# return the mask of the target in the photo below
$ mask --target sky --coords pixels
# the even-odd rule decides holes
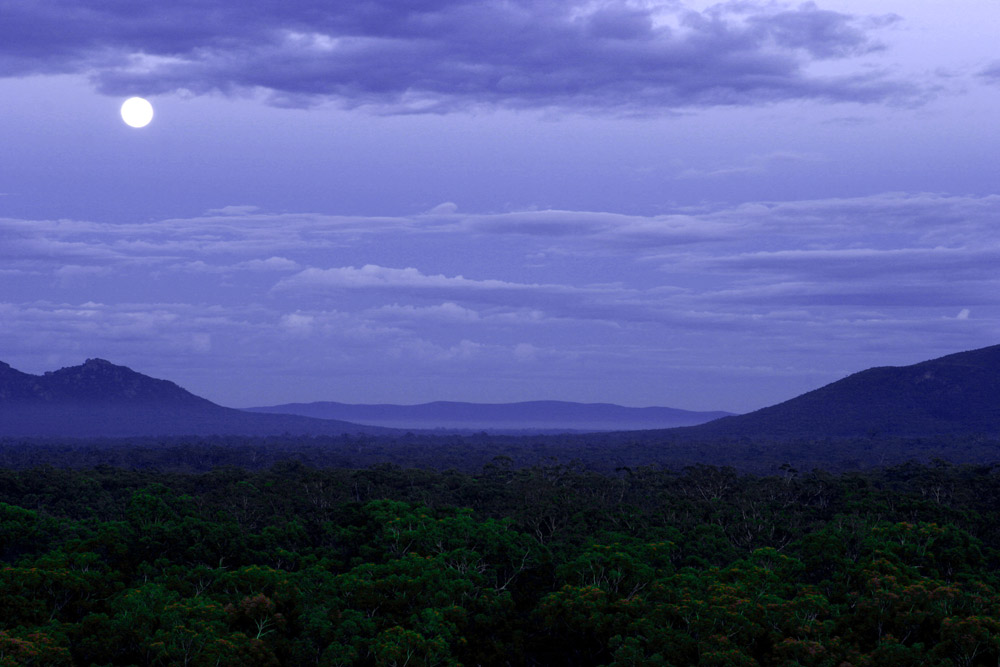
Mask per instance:
[[[261,0],[0,0],[0,359],[25,372],[40,373],[99,357],[175,383],[221,404],[236,407],[323,400],[352,403],[503,402],[546,399],[743,412],[774,404],[872,366],[902,365],[1000,342],[1000,26],[1000,4],[992,0],[835,0],[800,3],[759,1],[377,0],[361,3]],[[118,108],[128,96],[145,96],[156,110],[151,125],[136,129],[123,124]]]

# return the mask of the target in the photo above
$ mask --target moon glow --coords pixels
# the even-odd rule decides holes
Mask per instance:
[[[137,128],[144,127],[150,123],[153,117],[153,107],[146,99],[139,97],[133,97],[126,100],[121,107],[121,116],[125,123],[132,127]]]

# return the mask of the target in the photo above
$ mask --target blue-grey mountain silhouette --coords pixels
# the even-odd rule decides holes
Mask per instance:
[[[994,436],[1000,434],[1000,345],[962,352],[902,367],[877,367],[862,371],[782,403],[742,415],[729,417],[680,431],[686,435],[709,439],[721,437],[746,437],[757,439],[786,440],[800,438],[945,435],[978,434]]]
[[[104,437],[190,435],[331,435],[343,433],[380,432],[387,430],[332,420],[314,419],[292,415],[254,414],[221,406],[191,393],[170,381],[153,378],[101,359],[89,359],[83,364],[37,375],[25,374],[0,361],[0,436],[39,437]]]
[[[294,414],[325,419],[339,419],[359,423],[398,428],[509,431],[607,431],[667,428],[700,424],[732,414],[725,412],[697,412],[664,407],[635,408],[606,403],[581,403],[558,401],[535,401],[493,404],[441,401],[415,405],[369,404],[349,404],[334,402],[297,403],[249,408],[253,412]]]

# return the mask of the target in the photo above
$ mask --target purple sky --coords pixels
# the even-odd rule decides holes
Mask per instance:
[[[99,356],[177,383],[216,402],[236,407],[294,401],[378,402],[567,400],[746,411],[772,404],[870,366],[905,364],[1000,342],[1000,55],[995,46],[1000,10],[996,3],[833,0],[818,3],[534,0],[377,0],[361,3],[261,0],[0,0],[0,360],[34,374]],[[157,114],[147,128],[131,129],[117,115],[122,100],[135,94],[149,98]]]

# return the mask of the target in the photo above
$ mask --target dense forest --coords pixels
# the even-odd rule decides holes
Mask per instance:
[[[782,466],[769,476],[743,474],[727,467],[626,467],[604,474],[577,464],[541,464],[519,468],[502,456],[473,471],[415,469],[385,464],[358,469],[313,467],[291,460],[255,470],[225,466],[201,474],[118,467],[3,469],[0,478],[0,665],[802,665],[987,665],[1000,661],[1000,467],[933,462],[834,474]]]
[[[675,470],[701,464],[733,467],[740,471],[766,475],[777,473],[785,463],[802,470],[822,469],[833,472],[900,465],[910,461],[925,463],[940,459],[957,464],[986,464],[1000,460],[1000,439],[995,435],[961,434],[914,437],[887,436],[875,433],[865,437],[806,438],[784,441],[744,437],[702,438],[686,429],[545,435],[510,435],[422,431],[387,434],[344,434],[332,436],[211,436],[50,439],[0,438],[0,467],[18,469],[46,464],[58,467],[88,468],[103,465],[174,472],[208,472],[218,467],[265,468],[282,461],[295,460],[312,467],[362,468],[384,463],[408,467],[476,472],[498,455],[508,457],[516,468],[541,465],[554,461],[577,461],[590,469],[612,475],[618,468],[656,465]]]

